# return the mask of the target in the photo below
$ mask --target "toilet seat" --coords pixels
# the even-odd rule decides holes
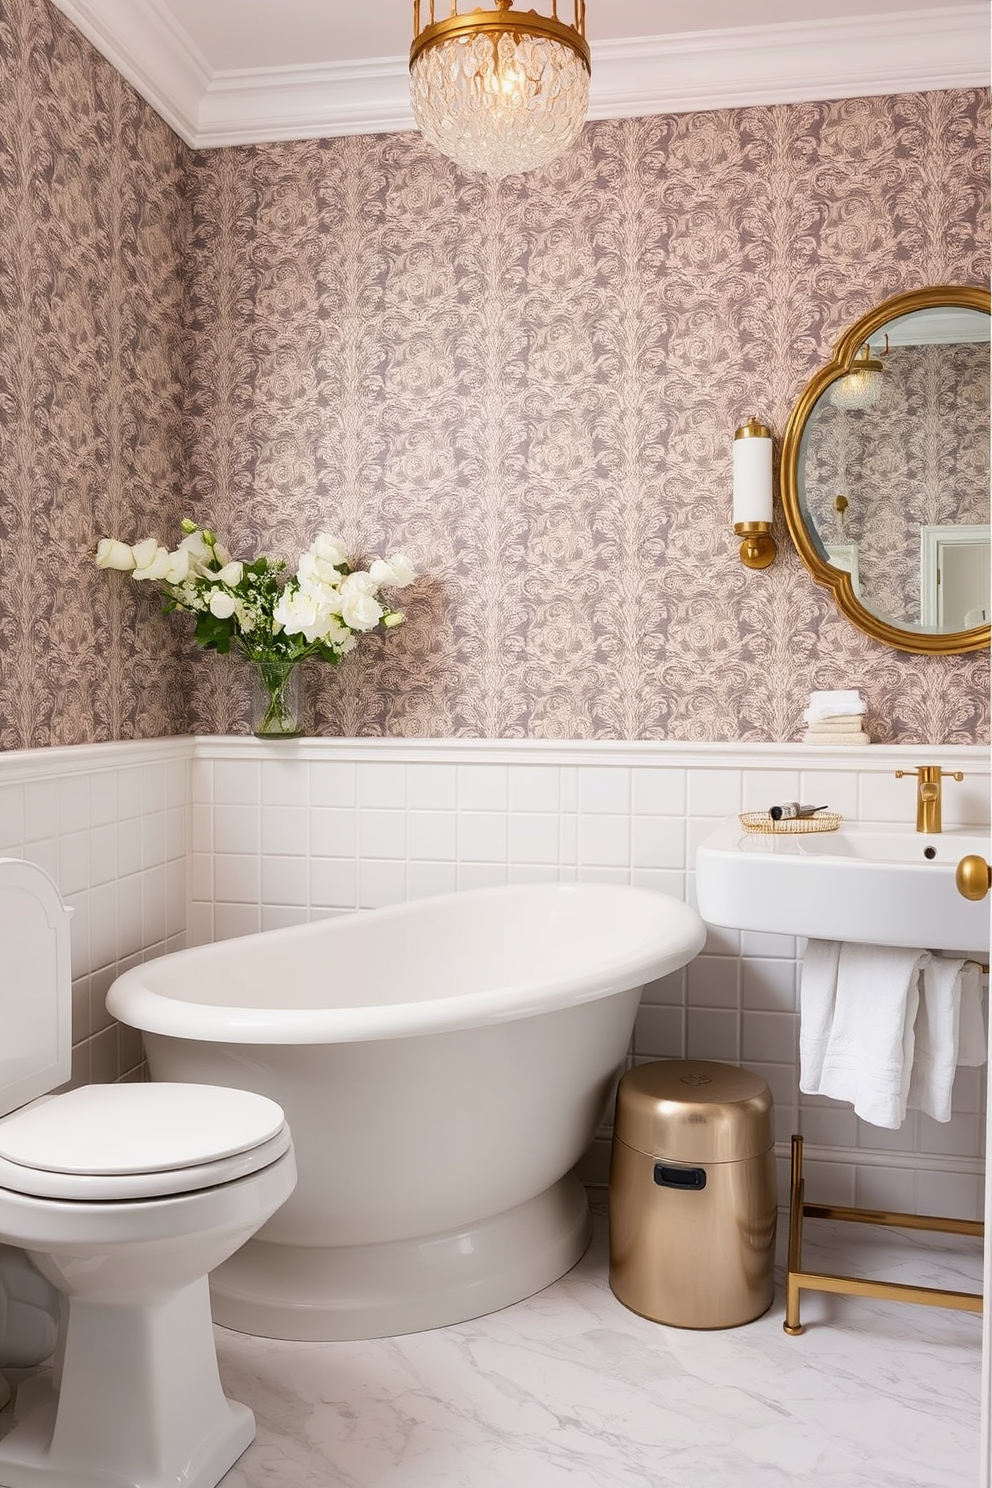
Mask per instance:
[[[230,1182],[272,1164],[289,1148],[291,1139],[282,1110],[276,1103],[253,1092],[223,1087],[164,1083],[88,1085],[39,1101],[0,1120],[0,1187],[30,1196],[73,1201],[124,1201],[188,1193]]]

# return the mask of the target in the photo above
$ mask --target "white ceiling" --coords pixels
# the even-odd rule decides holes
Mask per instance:
[[[271,140],[411,129],[406,70],[413,16],[409,0],[51,0],[189,144],[200,147]],[[587,29],[594,62],[589,117],[599,118],[989,84],[989,5],[937,3],[914,9],[910,0],[862,0],[871,13],[852,14],[859,0],[755,0],[742,27],[738,0],[697,0],[691,8],[652,0],[588,0]],[[436,0],[437,18],[451,12],[451,0]],[[560,16],[572,20],[571,0],[559,0]],[[533,0],[535,7],[548,13],[548,0]]]

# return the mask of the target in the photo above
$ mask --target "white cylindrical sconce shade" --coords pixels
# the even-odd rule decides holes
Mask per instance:
[[[773,443],[770,430],[753,417],[736,429],[733,447],[733,524],[766,523],[770,525],[773,518]]]

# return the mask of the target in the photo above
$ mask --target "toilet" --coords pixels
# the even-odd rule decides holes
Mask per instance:
[[[213,1488],[252,1441],[256,1425],[249,1409],[225,1397],[219,1379],[206,1275],[240,1247],[290,1195],[297,1179],[291,1136],[280,1106],[255,1092],[190,1084],[142,1083],[84,1086],[51,1095],[70,1078],[71,1038],[70,912],[46,872],[26,861],[0,859],[0,1313],[0,1370],[41,1364],[54,1349],[53,1369],[27,1378],[16,1394],[13,1426],[0,1441],[0,1488]]]

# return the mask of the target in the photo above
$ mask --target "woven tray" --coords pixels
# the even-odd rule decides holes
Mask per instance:
[[[813,816],[785,819],[777,821],[770,819],[767,812],[749,812],[740,814],[739,821],[747,832],[778,835],[789,835],[819,833],[837,830],[842,820],[842,815],[836,812],[820,811]]]

